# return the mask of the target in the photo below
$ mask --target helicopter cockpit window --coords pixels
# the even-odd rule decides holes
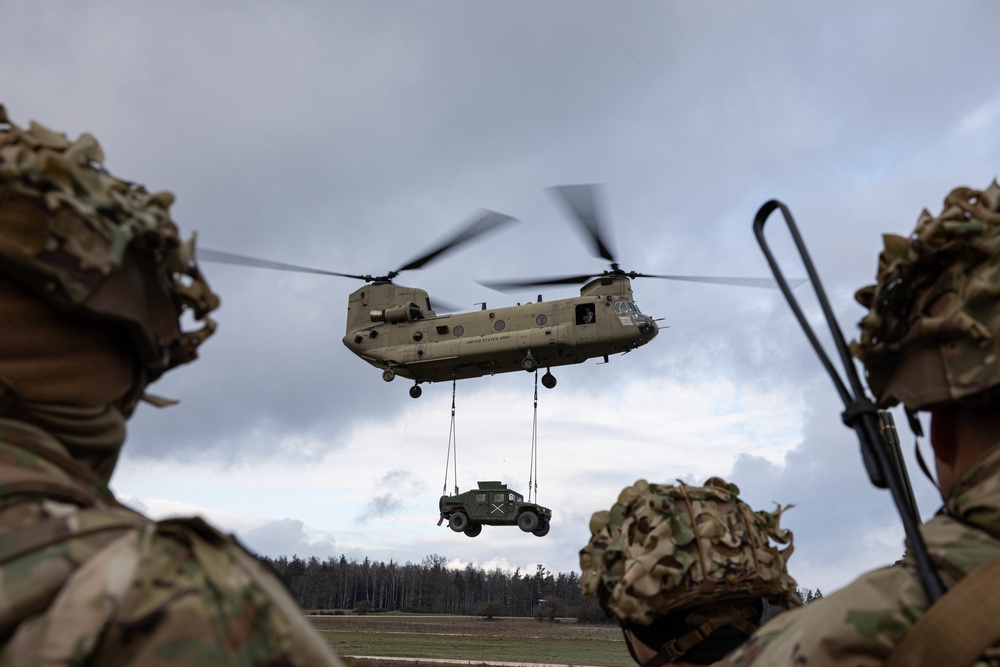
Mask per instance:
[[[638,309],[633,302],[626,299],[620,299],[614,303],[614,309],[617,314],[624,315],[632,313],[639,313]]]
[[[576,307],[576,325],[586,324],[593,323],[595,318],[595,310],[593,304],[581,304]]]

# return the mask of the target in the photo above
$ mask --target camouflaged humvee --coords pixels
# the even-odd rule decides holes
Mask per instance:
[[[474,537],[481,533],[483,525],[517,525],[522,531],[531,533],[539,537],[545,536],[549,531],[551,516],[551,510],[536,504],[525,502],[522,495],[507,488],[506,484],[496,481],[479,481],[477,489],[451,496],[442,496],[439,501],[440,517],[438,525],[446,521],[453,531],[465,533],[468,537]]]

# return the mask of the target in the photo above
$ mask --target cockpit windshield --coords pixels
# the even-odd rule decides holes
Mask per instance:
[[[631,314],[640,314],[640,312],[636,305],[630,300],[622,298],[616,301],[614,305],[615,312],[620,315]]]

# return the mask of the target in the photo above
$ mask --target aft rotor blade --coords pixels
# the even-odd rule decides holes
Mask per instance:
[[[367,276],[342,273],[300,266],[256,258],[220,251],[204,248],[197,248],[196,253],[197,258],[205,261],[286,271],[328,275],[368,280]]]
[[[395,273],[420,268],[447,252],[464,243],[476,237],[493,230],[500,226],[517,219],[504,214],[488,210],[484,211],[456,234],[432,250],[417,258],[412,260],[397,270]]]
[[[780,287],[777,281],[771,278],[756,278],[722,277],[664,275],[657,275],[638,273],[635,277],[655,278],[662,279],[693,282],[762,288],[772,288],[776,289]],[[792,289],[805,283],[806,279],[786,279]]]
[[[597,277],[602,274],[581,274],[581,275],[558,277],[532,279],[521,281],[497,282],[478,282],[482,285],[500,291],[510,291],[527,287],[559,285],[572,285],[581,284],[593,278]]]
[[[588,234],[594,245],[597,255],[611,262],[615,261],[606,241],[606,236],[602,230],[601,216],[597,209],[597,192],[599,186],[591,184],[583,185],[569,185],[557,186],[549,188],[550,192],[554,193],[557,199],[563,203],[570,213],[580,224]]]

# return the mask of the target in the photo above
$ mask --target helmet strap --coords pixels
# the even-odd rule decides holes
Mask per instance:
[[[725,614],[708,617],[695,613],[688,617],[690,622],[700,622],[694,629],[679,637],[669,640],[659,647],[656,655],[644,663],[639,660],[635,653],[631,639],[635,636],[628,631],[626,624],[619,620],[630,654],[634,661],[642,667],[659,667],[679,660],[696,646],[706,640],[717,630],[726,626],[732,626],[749,637],[760,627],[748,618],[749,611],[737,609],[729,609]]]
[[[924,436],[922,426],[917,416],[916,412],[908,408],[904,408],[910,428],[914,435],[914,447],[915,457],[920,469],[935,488],[940,492],[940,487],[930,471],[919,447],[919,438]]]

